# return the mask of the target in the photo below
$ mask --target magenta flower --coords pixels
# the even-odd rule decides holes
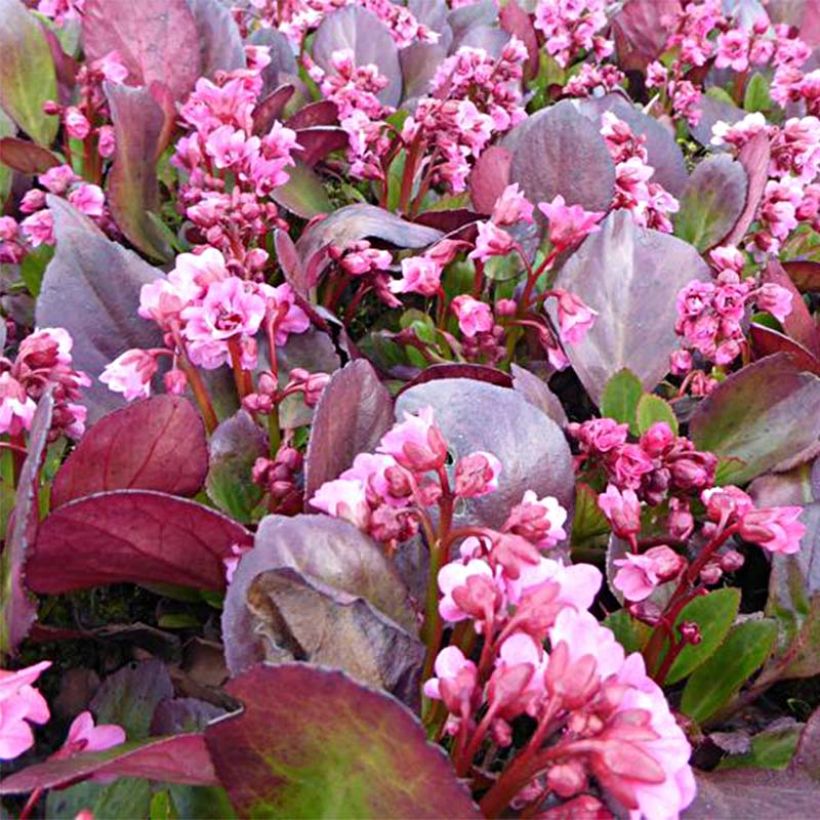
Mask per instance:
[[[556,601],[584,611],[590,607],[601,585],[602,575],[596,567],[588,564],[565,565],[561,562],[541,557],[535,564],[521,562],[517,577],[513,578],[505,574],[503,579],[507,598],[513,605],[518,605],[525,596],[542,588],[549,583],[557,584],[560,589]]]
[[[90,184],[80,184],[68,196],[68,201],[84,214],[97,217],[102,216],[105,202],[105,197],[102,190],[99,186]]]
[[[528,201],[520,190],[518,183],[506,186],[500,197],[496,200],[491,217],[492,222],[499,226],[513,225],[521,221],[531,223],[533,219],[533,205]]]
[[[139,349],[130,349],[108,364],[99,377],[100,381],[108,386],[111,391],[122,393],[127,401],[149,397],[151,389],[151,380],[157,370],[157,364],[156,357],[146,351]]]
[[[566,206],[563,195],[557,195],[550,203],[542,202],[538,204],[538,208],[548,220],[548,236],[550,241],[557,250],[562,251],[579,243],[590,234],[599,230],[598,224],[603,218],[605,214],[601,212],[587,212],[579,205]]]
[[[79,140],[84,140],[90,132],[91,126],[85,115],[75,106],[70,106],[65,109],[63,116],[63,122],[70,137]]]
[[[788,289],[773,283],[764,283],[755,295],[755,299],[758,309],[766,311],[770,313],[782,323],[790,315],[792,308],[793,295]]]
[[[487,333],[493,329],[494,321],[491,308],[487,304],[467,295],[461,295],[454,298],[451,303],[451,308],[456,315],[462,334],[468,338],[472,338],[481,333]]]
[[[501,462],[492,454],[484,451],[476,451],[460,459],[456,466],[455,475],[455,494],[463,498],[476,498],[493,492],[498,489],[498,480],[502,470]]]
[[[685,561],[667,546],[661,545],[650,549],[639,555],[627,553],[625,559],[617,559],[613,562],[619,569],[614,578],[613,585],[624,594],[625,598],[630,601],[640,601],[648,598],[659,584],[672,579],[684,568]]]
[[[440,282],[442,269],[436,260],[427,256],[414,256],[402,260],[402,279],[391,282],[390,288],[393,293],[418,293],[428,297],[436,295],[439,291],[441,286]]]
[[[296,297],[290,285],[286,283],[275,287],[263,283],[258,286],[260,294],[264,296],[269,317],[273,317],[275,336],[274,340],[276,345],[281,346],[285,344],[290,334],[302,334],[310,328],[310,320],[305,312],[296,303]]]
[[[493,257],[506,255],[514,248],[515,243],[511,235],[491,221],[477,222],[478,234],[475,243],[475,248],[469,255],[470,259],[485,261]]]
[[[9,433],[16,436],[23,430],[30,430],[36,406],[35,402],[30,398],[22,384],[7,371],[0,374],[0,433]]]
[[[730,68],[738,72],[746,71],[749,66],[749,35],[744,29],[734,29],[718,35],[717,44],[717,53],[715,63],[716,68]]]
[[[48,706],[44,698],[32,685],[43,671],[51,666],[51,661],[44,661],[15,672],[0,670],[0,760],[10,760],[19,756],[34,745],[34,737],[29,723],[41,725],[49,720],[50,714]]]
[[[125,742],[126,734],[123,728],[115,724],[107,724],[95,725],[93,715],[88,711],[83,711],[72,722],[65,742],[55,757],[68,757],[81,752],[93,752],[102,751]]]
[[[704,489],[701,494],[701,499],[706,507],[706,511],[709,519],[715,522],[728,521],[735,516],[741,517],[754,509],[754,503],[750,496],[735,486],[730,485],[725,487]]]
[[[638,534],[641,529],[641,507],[636,493],[630,489],[620,490],[614,485],[608,484],[605,492],[598,495],[597,504],[606,517],[614,533],[621,538],[629,538]]]
[[[803,510],[799,505],[747,510],[740,519],[739,535],[746,540],[757,544],[774,553],[793,554],[800,550],[800,542],[806,531],[806,526],[798,520]]]
[[[64,195],[72,184],[80,180],[70,165],[65,164],[50,168],[42,174],[38,176],[38,182],[50,192],[59,195]]]
[[[416,414],[404,412],[404,422],[395,424],[381,439],[377,452],[392,456],[402,466],[414,472],[425,472],[438,469],[443,466],[447,457],[447,446],[440,431],[434,422],[432,407],[421,408]]]
[[[576,295],[564,290],[556,290],[558,310],[558,319],[562,341],[571,344],[579,343],[593,325],[598,312],[590,308]]]
[[[44,209],[32,214],[24,219],[20,224],[21,230],[23,234],[34,248],[38,247],[43,244],[53,245],[55,241],[53,230],[53,215],[50,209]]]

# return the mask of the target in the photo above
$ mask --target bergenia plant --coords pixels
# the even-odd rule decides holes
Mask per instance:
[[[815,3],[651,0],[0,0],[0,814],[16,817],[456,817],[631,818],[812,816],[820,793],[816,750],[820,733],[820,465],[820,76]]]

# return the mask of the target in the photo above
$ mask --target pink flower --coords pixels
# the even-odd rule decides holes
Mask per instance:
[[[53,230],[53,215],[50,209],[44,209],[29,216],[20,223],[21,231],[34,248],[38,247],[43,244],[53,245],[55,241]]]
[[[741,517],[754,508],[754,503],[750,496],[735,486],[730,485],[719,488],[711,488],[703,490],[701,494],[701,499],[706,507],[707,515],[711,521],[718,522],[722,520],[727,521],[736,516]]]
[[[615,485],[609,484],[605,492],[598,495],[597,502],[598,506],[607,518],[614,533],[621,538],[629,538],[638,534],[641,529],[641,510],[640,503],[634,491],[626,488],[622,493]]]
[[[599,419],[595,419],[579,424],[570,425],[569,431],[579,442],[583,451],[595,454],[607,453],[617,449],[626,443],[629,425],[617,422],[613,419],[605,417]]]
[[[564,290],[556,290],[558,306],[558,319],[562,340],[570,344],[575,344],[581,341],[593,324],[598,312],[590,308],[576,295]]]
[[[68,196],[68,201],[83,213],[89,216],[102,216],[105,199],[104,193],[99,186],[90,184],[80,184]]]
[[[290,334],[300,334],[308,330],[310,326],[310,320],[306,313],[296,303],[296,297],[290,285],[286,283],[275,287],[263,283],[258,286],[261,294],[265,297],[268,316],[274,323],[275,344],[280,347],[285,344]]]
[[[614,578],[613,585],[624,594],[625,598],[630,601],[641,601],[650,596],[658,584],[669,580],[679,574],[686,562],[667,546],[661,545],[650,549],[639,555],[628,553],[624,559],[617,559],[613,562],[619,569]]]
[[[83,711],[72,722],[65,742],[54,758],[68,757],[81,752],[93,752],[102,751],[125,742],[127,733],[118,725],[112,724],[103,724],[95,726],[92,714],[88,711]]]
[[[492,570],[485,560],[471,559],[465,564],[460,561],[456,561],[446,564],[438,571],[437,582],[442,596],[439,602],[439,613],[446,622],[454,623],[470,618],[481,621],[491,616],[501,603],[502,596]]]
[[[790,315],[792,308],[793,294],[787,289],[779,285],[772,283],[766,283],[755,293],[755,298],[758,309],[766,311],[770,313],[782,323]]]
[[[402,279],[391,282],[390,288],[393,293],[418,293],[428,297],[436,295],[440,289],[441,268],[437,261],[427,256],[414,256],[402,260]]]
[[[423,690],[425,696],[430,699],[443,700],[449,711],[455,714],[460,714],[465,706],[469,708],[477,683],[477,666],[465,657],[457,646],[448,646],[441,650],[437,656],[434,666],[436,677],[430,678],[424,683]]]
[[[512,578],[505,575],[503,579],[508,600],[514,605],[518,605],[524,596],[540,589],[548,583],[557,584],[560,590],[557,600],[567,606],[585,610],[591,606],[602,582],[602,575],[596,567],[588,564],[565,565],[561,562],[541,557],[536,564],[521,563],[518,578]]]
[[[9,433],[13,435],[17,435],[24,430],[30,430],[36,406],[35,402],[28,395],[22,384],[7,371],[0,374],[0,433]]]
[[[569,652],[569,661],[577,661],[587,655],[595,659],[597,673],[602,679],[618,672],[623,665],[625,654],[611,630],[601,626],[597,619],[584,608],[565,607],[558,614],[553,625],[549,631],[549,639],[554,651],[558,643],[565,643]]]
[[[90,134],[91,126],[88,120],[82,112],[76,106],[70,106],[65,109],[63,116],[63,122],[70,137],[79,140],[83,140]]]
[[[381,439],[377,452],[392,456],[402,466],[414,472],[425,472],[438,469],[444,465],[447,457],[447,446],[440,431],[434,421],[432,408],[426,407],[413,414],[405,412],[403,422],[395,424]]]
[[[557,195],[550,203],[544,202],[538,203],[538,208],[548,220],[548,232],[549,240],[557,250],[562,251],[580,242],[590,234],[599,230],[598,224],[605,215],[603,212],[587,212],[580,205],[566,206],[563,195]]]
[[[50,192],[55,194],[62,195],[66,192],[69,186],[75,182],[79,181],[79,177],[74,172],[70,165],[65,164],[58,166],[52,167],[42,174],[38,176],[38,182]]]
[[[312,506],[334,517],[341,518],[348,521],[361,530],[366,530],[370,519],[370,508],[368,504],[364,485],[361,481],[348,479],[337,479],[325,483],[318,489],[309,502]]]
[[[717,53],[715,64],[716,68],[730,68],[738,72],[746,71],[749,66],[749,40],[748,33],[742,29],[734,29],[718,35],[717,44]]]
[[[51,666],[51,661],[44,661],[15,672],[0,670],[0,760],[10,760],[19,756],[33,746],[34,738],[29,722],[41,725],[47,722],[50,716],[49,708],[44,698],[32,685],[43,671]]]
[[[451,303],[451,308],[456,315],[461,332],[468,338],[474,338],[477,334],[491,331],[494,326],[494,320],[491,309],[486,303],[479,301],[468,295],[461,295],[454,298]]]
[[[500,226],[513,225],[521,221],[531,223],[533,219],[533,206],[524,196],[520,190],[517,182],[506,187],[494,205],[491,217],[492,222]]]
[[[495,665],[495,678],[499,673],[525,664],[533,669],[526,684],[516,697],[505,705],[501,715],[509,721],[522,714],[537,715],[538,707],[545,694],[544,677],[548,662],[548,657],[541,645],[525,632],[515,632],[503,641],[498,650]]]
[[[235,167],[246,159],[257,156],[261,140],[257,137],[248,137],[245,132],[230,125],[222,125],[211,132],[206,141],[205,146],[206,151],[213,159],[215,167],[222,169]]]
[[[101,157],[105,158],[109,158],[114,155],[116,148],[116,139],[113,127],[108,125],[102,125],[98,131],[98,152]]]
[[[739,535],[746,540],[758,544],[771,552],[785,554],[796,554],[800,549],[800,542],[806,531],[806,526],[798,520],[803,510],[801,506],[784,506],[750,510],[744,513],[740,520]]]
[[[483,496],[493,492],[498,489],[498,479],[502,470],[501,462],[491,453],[483,451],[476,451],[460,459],[456,466],[455,475],[455,494],[462,498],[474,498]]]
[[[642,477],[655,469],[651,458],[644,452],[643,448],[636,444],[625,444],[619,450],[612,466],[612,473],[616,485],[622,488],[637,490],[641,484]]]
[[[551,549],[568,536],[564,527],[567,519],[567,511],[555,497],[547,496],[539,499],[534,491],[526,490],[520,503],[513,508],[504,526],[505,531],[516,533],[532,541],[540,549]]]
[[[507,255],[514,247],[515,243],[511,235],[491,221],[478,222],[478,234],[475,244],[475,249],[469,254],[469,258],[484,261],[492,257]]]
[[[259,328],[265,315],[266,307],[265,301],[253,288],[250,284],[237,277],[231,277],[210,285],[201,306],[189,306],[182,310],[181,316],[187,323],[184,330],[185,337],[192,343],[206,343],[216,341],[222,341],[241,335],[255,335]]]
[[[112,50],[96,61],[92,65],[93,68],[100,71],[107,81],[117,84],[124,83],[128,76],[128,70],[123,63],[120,55],[118,51]]]
[[[108,364],[98,379],[108,386],[110,390],[122,393],[127,401],[149,397],[151,389],[151,380],[157,370],[157,364],[156,357],[144,350],[138,349],[130,349]]]

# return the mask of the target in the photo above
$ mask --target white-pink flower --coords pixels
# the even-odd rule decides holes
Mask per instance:
[[[418,293],[428,297],[436,295],[440,291],[441,267],[435,259],[425,256],[416,256],[403,259],[401,263],[402,271],[402,279],[391,281],[390,290],[395,293]]]
[[[366,530],[370,519],[370,509],[367,499],[365,485],[359,480],[342,478],[323,483],[310,500],[310,505],[334,517],[341,518],[348,521],[361,530]]]
[[[51,666],[51,661],[43,661],[15,672],[0,669],[0,760],[10,760],[19,756],[34,745],[34,737],[29,723],[41,725],[49,721],[50,713],[44,697],[32,686],[43,671]]]
[[[68,201],[84,214],[97,217],[102,216],[105,202],[105,197],[102,190],[99,186],[85,183],[78,186],[68,194]]]
[[[439,613],[444,620],[452,623],[475,617],[474,613],[465,611],[456,601],[454,597],[455,591],[461,588],[467,588],[468,581],[473,578],[484,578],[493,586],[497,586],[491,567],[482,559],[471,559],[465,563],[460,561],[454,561],[443,566],[439,571],[437,578],[438,586],[442,596],[439,601]]]
[[[404,421],[396,424],[382,437],[377,452],[392,456],[399,464],[414,472],[426,472],[443,466],[447,457],[447,447],[441,433],[435,424],[433,410],[429,407],[424,407],[414,414],[404,412]]]
[[[151,389],[151,380],[157,370],[157,364],[156,357],[147,351],[139,349],[130,349],[122,354],[106,366],[99,378],[101,382],[107,385],[111,391],[122,393],[127,401],[149,397]]]
[[[290,334],[299,334],[308,330],[310,326],[310,320],[306,313],[296,303],[296,297],[290,285],[286,283],[273,287],[263,283],[258,286],[259,291],[266,301],[266,307],[269,317],[274,317],[274,340],[277,347],[285,344]]]
[[[0,433],[10,433],[15,436],[24,430],[30,430],[36,406],[35,402],[27,395],[25,388],[7,371],[0,374]]]
[[[507,597],[511,604],[517,605],[526,594],[534,591],[549,583],[557,584],[559,588],[558,601],[581,610],[586,610],[591,606],[601,586],[602,576],[597,568],[589,564],[564,565],[562,562],[541,557],[536,564],[521,563],[518,578],[510,578],[505,575],[503,579]]]
[[[563,290],[556,290],[558,311],[558,320],[562,341],[571,344],[576,344],[580,342],[594,323],[598,312],[587,306],[576,294]]]

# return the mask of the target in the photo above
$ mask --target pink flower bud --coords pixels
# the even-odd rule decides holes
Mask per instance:
[[[672,430],[666,422],[656,422],[650,426],[648,430],[640,437],[640,444],[650,457],[660,457],[665,453],[675,440],[675,436]]]
[[[605,493],[599,494],[597,501],[599,507],[606,517],[614,533],[619,537],[628,539],[638,534],[641,529],[641,506],[636,494],[633,490],[627,489],[622,492],[614,485],[609,484]]]
[[[726,573],[730,573],[738,571],[745,564],[745,557],[739,552],[735,550],[729,550],[721,555],[719,560],[722,571]]]
[[[722,576],[723,572],[719,564],[713,562],[709,562],[701,569],[699,577],[704,584],[708,586],[711,586],[718,583]]]
[[[438,469],[444,465],[447,457],[447,446],[441,433],[434,423],[432,407],[419,410],[417,414],[404,413],[404,421],[397,424],[383,436],[376,452],[392,455],[399,464],[414,472],[421,473]]]
[[[679,630],[682,638],[687,644],[696,645],[702,642],[702,636],[698,624],[694,622],[686,621],[680,624]]]
[[[183,395],[187,388],[188,380],[184,371],[177,369],[173,369],[164,374],[164,384],[167,392],[174,395]]]
[[[672,538],[679,540],[687,540],[694,530],[695,522],[694,517],[690,510],[688,502],[675,498],[671,498],[669,502],[669,514],[667,518],[667,531]]]
[[[498,489],[498,479],[502,469],[500,461],[490,453],[482,451],[477,451],[460,459],[456,465],[455,474],[455,495],[464,498],[476,498],[493,492]]]
[[[88,120],[82,112],[76,106],[69,106],[65,111],[63,115],[63,122],[70,137],[79,140],[84,140],[90,132],[91,126]]]
[[[550,789],[563,798],[569,798],[586,789],[588,780],[586,770],[582,763],[577,759],[572,759],[564,763],[559,763],[551,768],[547,776],[547,783]]]

